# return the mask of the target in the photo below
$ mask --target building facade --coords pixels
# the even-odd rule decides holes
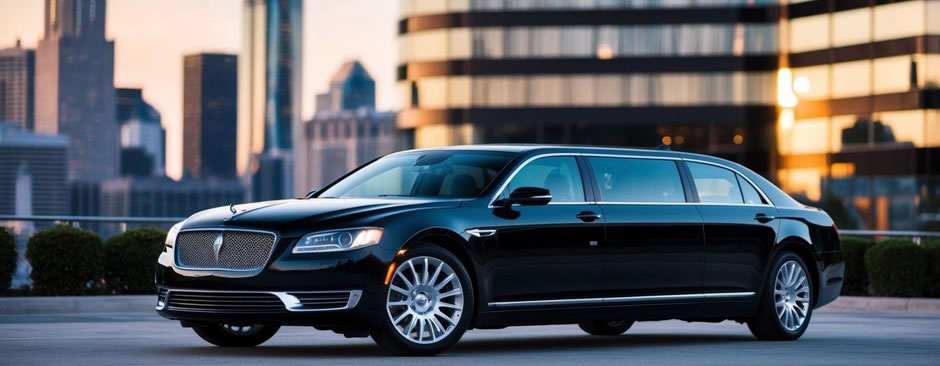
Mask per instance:
[[[11,215],[65,215],[69,213],[69,190],[67,182],[67,160],[69,143],[66,137],[37,134],[31,131],[23,130],[19,125],[0,123],[0,214]]]
[[[803,202],[822,207],[835,215],[840,227],[878,229],[940,229],[940,169],[934,159],[940,142],[938,82],[940,75],[940,0],[872,1],[815,0],[790,2],[768,0],[666,1],[607,0],[404,0],[399,24],[400,60],[397,77],[403,105],[397,123],[400,128],[413,129],[417,147],[488,142],[533,142],[648,147],[664,144],[676,150],[706,153],[740,162],[773,180]]]
[[[236,55],[220,54],[193,54],[184,57],[183,123],[183,166],[184,174],[196,178],[218,177],[223,178],[234,178],[236,174],[236,146],[237,142],[238,64]]]
[[[187,217],[196,212],[209,208],[245,202],[245,189],[239,181],[232,179],[225,180],[217,179],[195,179],[176,181],[163,177],[136,178],[125,177],[103,183],[101,191],[101,214],[105,216],[154,217]]]
[[[940,0],[881,1],[833,1],[815,0],[790,4],[787,8],[789,28],[787,60],[792,71],[794,96],[798,99],[796,107],[782,109],[778,132],[781,157],[777,178],[783,188],[807,202],[818,202],[830,212],[840,212],[839,228],[863,228],[879,230],[940,230],[940,103]]]
[[[22,48],[18,40],[15,47],[0,50],[0,121],[14,122],[25,130],[34,130],[35,51]]]
[[[663,144],[680,150],[702,152],[741,162],[763,173],[771,170],[767,156],[774,154],[773,133],[776,118],[776,76],[779,63],[778,37],[779,7],[772,1],[641,1],[585,0],[572,1],[406,0],[401,5],[403,14],[399,23],[400,61],[397,73],[403,108],[398,117],[398,127],[413,130],[416,147],[495,142],[521,142],[653,147]]]
[[[265,176],[264,180],[277,179],[263,192],[253,188],[251,192],[262,192],[263,196],[280,198],[292,196],[294,192],[293,161],[292,151],[301,121],[303,30],[303,0],[243,0],[243,17],[242,22],[243,36],[239,70],[238,137],[238,171],[250,181],[254,181],[253,175],[258,174]],[[280,166],[285,168],[279,177],[274,177],[273,172],[260,171],[270,166]],[[267,155],[262,159],[258,156],[262,154]]]
[[[143,99],[141,89],[123,88],[117,88],[116,94],[117,105],[116,114],[120,128],[121,163],[120,176],[163,176],[165,172],[165,131],[161,124],[161,117],[158,111]]]
[[[118,176],[119,150],[118,127],[115,116],[114,65],[114,43],[105,38],[106,1],[102,0],[45,0],[44,33],[38,44],[36,55],[35,128],[37,132],[54,135],[61,134],[69,137],[69,180],[99,182]]]

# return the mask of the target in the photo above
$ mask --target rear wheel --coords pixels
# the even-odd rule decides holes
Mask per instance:
[[[385,307],[387,312],[383,318],[382,325],[373,331],[371,336],[380,346],[396,354],[425,356],[437,354],[449,348],[459,340],[467,328],[474,311],[474,301],[472,285],[468,273],[458,259],[451,253],[436,246],[420,245],[408,249],[406,256],[399,260],[390,280]]]
[[[589,334],[599,336],[613,336],[622,334],[628,330],[633,325],[634,321],[618,320],[612,321],[594,321],[582,322],[578,324],[580,328]]]
[[[281,325],[263,324],[232,324],[222,323],[213,325],[193,326],[194,332],[206,341],[212,344],[223,347],[253,347],[262,344],[273,336],[279,329]]]
[[[758,314],[747,322],[749,328],[754,336],[762,340],[796,340],[806,331],[811,318],[813,304],[812,300],[813,284],[805,262],[797,255],[791,252],[782,252],[775,260],[772,269],[760,301]]]

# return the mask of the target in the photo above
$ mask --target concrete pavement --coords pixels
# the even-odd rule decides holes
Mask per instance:
[[[575,326],[545,326],[469,331],[455,348],[435,358],[420,360],[432,364],[464,365],[501,364],[539,365],[572,364],[706,364],[779,365],[825,364],[858,365],[911,364],[940,365],[940,314],[840,312],[822,310],[816,313],[806,334],[797,342],[761,342],[754,339],[744,325],[728,322],[714,324],[674,321],[638,323],[623,336],[605,338],[588,336]],[[252,349],[223,349],[206,344],[190,330],[148,313],[109,313],[66,315],[0,315],[0,365],[65,364],[123,365],[134,364],[210,365],[305,364],[399,364],[416,361],[389,356],[368,339],[347,339],[332,333],[297,327],[284,328],[266,344]]]

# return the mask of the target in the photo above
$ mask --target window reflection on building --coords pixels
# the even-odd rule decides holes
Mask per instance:
[[[399,39],[399,56],[402,62],[460,59],[545,58],[569,57],[596,58],[599,49],[609,50],[611,57],[656,56],[735,55],[770,55],[777,52],[777,25],[764,23],[739,23],[735,24],[690,24],[622,26],[539,26],[460,28],[421,31],[402,35]]]
[[[624,74],[525,76],[460,76],[428,77],[415,81],[399,82],[401,97],[407,104],[428,109],[487,107],[566,106],[635,106],[658,105],[772,105],[775,101],[775,72],[730,72],[726,73],[670,73]],[[411,99],[417,89],[417,104]]]
[[[400,0],[400,10],[403,16],[409,16],[450,12],[462,12],[471,10],[480,11],[520,11],[543,10],[599,10],[657,8],[669,8],[747,6],[766,6],[775,4],[776,0]]]

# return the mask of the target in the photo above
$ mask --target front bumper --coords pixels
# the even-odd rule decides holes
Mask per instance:
[[[155,304],[156,311],[165,318],[182,321],[186,324],[233,322],[254,322],[277,323],[284,325],[309,325],[324,329],[370,328],[376,326],[384,313],[384,299],[387,294],[384,279],[388,267],[397,252],[375,246],[358,250],[316,255],[293,255],[278,252],[260,272],[249,276],[218,271],[193,271],[158,264],[156,270],[156,282],[159,292]]]

